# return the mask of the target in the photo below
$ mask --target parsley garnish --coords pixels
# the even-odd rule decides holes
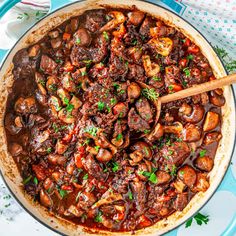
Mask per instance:
[[[99,151],[100,147],[101,146],[96,146],[94,147],[97,152]]]
[[[129,199],[132,200],[133,199],[133,195],[131,191],[129,191],[128,194]]]
[[[159,95],[155,90],[154,88],[149,89],[147,88],[146,88],[142,90],[142,95],[148,99],[151,100],[155,101],[153,100],[156,100],[159,96]]]
[[[83,180],[87,180],[88,178],[88,173],[87,173],[83,176]]]
[[[172,177],[176,176],[177,171],[177,167],[174,165],[172,165],[172,168],[170,174]]]
[[[144,134],[146,134],[150,133],[150,130],[146,129],[142,132],[144,132]]]
[[[189,54],[187,57],[188,60],[193,60],[193,58],[194,58],[192,54]]]
[[[151,79],[155,81],[159,81],[159,83],[162,79],[161,78],[157,76],[153,76]]]
[[[25,185],[31,180],[32,176],[31,174],[30,176],[29,176],[25,179],[23,181],[24,186]]]
[[[59,192],[60,196],[63,198],[67,195],[67,191],[65,190],[60,189]]]
[[[187,67],[183,69],[184,74],[185,72],[186,77],[190,77],[190,71],[188,67]]]
[[[95,218],[94,221],[98,223],[102,222],[102,212],[100,211],[98,211],[98,213]]]
[[[144,175],[142,176],[148,177],[148,180],[153,183],[156,184],[158,182],[155,172],[154,174],[155,169],[152,173],[145,171],[139,171],[138,174],[140,175]]]
[[[202,225],[202,223],[207,224],[209,220],[209,216],[206,216],[200,213],[197,213],[196,215],[188,220],[185,225],[186,228],[190,227],[192,224],[193,219],[195,220],[198,225]]]
[[[201,150],[199,153],[200,157],[204,157],[207,151],[208,150]]]
[[[101,111],[104,109],[105,105],[105,103],[100,101],[98,103],[98,110]]]
[[[33,180],[33,182],[36,184],[34,185],[38,185],[38,180],[35,176]]]
[[[116,140],[119,141],[122,139],[123,139],[123,135],[121,133],[117,135]]]
[[[115,98],[111,98],[110,102],[112,104],[110,105],[115,105],[117,101]]]
[[[65,97],[64,99],[64,103],[68,106],[66,106],[66,110],[69,112],[72,112],[73,108],[74,110],[74,105],[73,105],[69,103],[69,99]]]
[[[117,172],[119,168],[119,164],[116,162],[112,162],[113,168],[112,166],[112,171],[115,172]]]
[[[79,38],[76,39],[76,44],[80,44],[81,43],[81,39]]]
[[[109,36],[107,32],[105,31],[104,30],[103,35],[106,41],[109,41]]]
[[[50,147],[49,148],[48,147],[46,151],[48,152],[46,153],[51,153],[52,152],[52,148]]]
[[[95,137],[96,137],[98,130],[98,128],[93,126],[94,127],[85,128],[84,131],[85,132],[90,134]]]

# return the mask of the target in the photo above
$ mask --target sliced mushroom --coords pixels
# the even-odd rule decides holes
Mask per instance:
[[[186,186],[181,180],[177,179],[174,183],[173,181],[173,185],[178,193],[182,193],[184,190],[184,189]]]
[[[120,23],[119,30],[114,31],[112,32],[113,36],[120,39],[125,35],[126,31],[126,29],[123,23],[121,25]]]
[[[186,104],[184,104],[184,106],[183,104],[179,110],[179,116],[183,118],[182,119],[186,121],[186,122],[193,123],[197,123],[202,120],[202,119],[204,115],[204,109],[201,105],[195,104],[197,105],[193,105],[191,114],[187,114],[185,113],[189,113],[190,110],[187,106],[186,108]]]
[[[198,173],[197,175],[197,179],[195,185],[191,190],[194,192],[198,192],[200,191],[205,192],[209,187],[210,186],[209,181],[206,174],[202,173]]]
[[[138,151],[134,153],[140,152],[142,156],[148,159],[151,159],[152,157],[152,151],[150,147],[147,143],[142,141],[140,141],[136,142],[133,146],[132,144],[131,150],[136,151]]]
[[[157,123],[157,124],[150,134],[147,136],[147,139],[151,141],[154,141],[160,138],[164,135],[164,127],[159,123]]]
[[[205,132],[208,131],[215,129],[219,123],[220,119],[219,114],[216,113],[211,111],[208,111],[204,122],[203,129]]]
[[[126,18],[122,12],[116,11],[112,11],[108,13],[108,15],[114,18],[108,22],[102,27],[101,27],[99,31],[101,32],[105,31],[109,31],[115,28],[120,24],[124,23],[126,19]]]
[[[206,171],[208,172],[212,170],[214,163],[213,159],[208,156],[199,157],[201,156],[197,157],[195,161],[194,162],[195,166],[201,170]]]
[[[16,156],[17,156],[21,154],[23,150],[22,146],[17,143],[11,143],[8,148],[10,153],[11,153],[11,155],[15,157]]]
[[[36,113],[37,111],[37,107],[36,102],[34,97],[30,97],[26,98],[20,97],[16,102],[14,108],[17,113],[27,114],[32,113]]]
[[[179,169],[177,174],[179,179],[183,181],[188,187],[192,188],[194,185],[196,181],[197,177],[196,171],[190,166],[186,165],[184,166]]]
[[[55,110],[57,112],[61,110],[61,101],[58,97],[54,96],[52,96],[48,99],[50,100],[48,101],[51,108]]]
[[[18,116],[17,116],[14,121],[15,125],[19,128],[22,128],[23,126],[23,122],[22,117]]]
[[[157,53],[163,55],[161,56],[165,56],[165,57],[169,55],[172,49],[173,45],[173,41],[169,38],[165,37],[166,38],[162,37],[164,38],[157,38],[159,39],[153,38],[150,40],[149,40],[148,44],[152,46],[156,51]]]
[[[96,157],[96,159],[100,162],[107,162],[111,160],[112,158],[112,153],[106,149],[100,148]]]
[[[139,97],[141,93],[141,89],[139,85],[137,83],[133,82],[132,81],[128,87],[127,91],[129,100],[132,102]]]
[[[205,137],[203,142],[205,145],[209,145],[213,143],[213,142],[217,142],[222,138],[222,134],[218,132],[210,132],[212,133],[207,133]]]
[[[55,76],[50,76],[47,78],[46,87],[49,92],[55,92],[57,89],[59,81],[58,80]]]
[[[70,216],[81,217],[83,215],[84,211],[78,209],[76,206],[72,205],[64,212],[65,217],[66,216]]]
[[[132,163],[137,163],[141,161],[144,157],[141,151],[135,150],[137,151],[132,152],[134,153],[129,154],[130,158],[132,159]]]
[[[40,192],[40,201],[43,206],[47,207],[51,207],[53,203],[51,199],[48,194],[47,194],[45,190],[41,189]]]
[[[157,63],[151,62],[150,57],[149,55],[143,55],[142,58],[143,64],[146,74],[148,77],[152,77],[156,75],[160,72],[160,67]]]
[[[71,113],[69,112],[64,108],[62,109],[58,112],[58,116],[60,120],[64,122],[64,123],[71,124],[75,122],[75,117],[71,115]]]
[[[65,89],[61,88],[60,88],[57,90],[57,94],[60,98],[63,104],[66,105],[65,99],[66,101],[66,99],[70,100],[71,96],[70,95]]]
[[[116,201],[122,200],[122,195],[119,193],[114,193],[113,190],[109,189],[102,195],[102,196],[99,201],[97,201],[94,205],[93,204],[91,208],[94,209],[99,207],[105,204],[110,204]]]
[[[73,80],[73,79],[69,73],[66,73],[63,77],[61,81],[63,87],[70,92],[75,92],[76,90],[76,86]]]
[[[135,172],[139,179],[144,181],[147,180],[147,177],[142,174],[145,170],[146,172],[150,171],[148,167],[145,163],[140,163],[139,165],[138,163],[138,168]]]
[[[40,45],[36,44],[34,45],[33,46],[29,48],[28,53],[29,57],[35,57],[39,54],[40,50]]]
[[[200,127],[197,126],[193,124],[187,123],[184,127],[182,134],[183,138],[184,141],[189,142],[194,142],[200,140],[201,136],[201,131]]]
[[[76,109],[80,108],[82,105],[83,104],[81,100],[74,95],[73,96],[71,100],[70,99],[70,104],[73,105],[73,108]]]
[[[56,144],[56,152],[59,154],[63,154],[65,151],[66,153],[66,151],[68,147],[68,145],[63,143],[61,140],[58,140]]]
[[[134,11],[132,11],[127,14],[128,16],[129,22],[134,25],[137,26],[142,23],[143,19],[144,19],[145,15],[143,12],[136,10]]]
[[[169,126],[165,126],[163,127],[164,131],[164,133],[171,133],[175,134],[179,136],[182,134],[183,130],[183,125],[179,122],[174,122],[173,124]]]
[[[167,172],[160,170],[155,173],[157,178],[157,185],[161,185],[166,183],[169,182],[170,178],[171,179],[170,173],[169,175]]]

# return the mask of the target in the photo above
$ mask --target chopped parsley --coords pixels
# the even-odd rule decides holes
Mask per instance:
[[[118,101],[114,98],[111,98],[110,103],[111,105],[115,105],[117,102]]]
[[[49,148],[48,147],[46,151],[48,152],[46,153],[51,153],[52,152],[52,148],[50,147]]]
[[[85,127],[84,132],[88,133],[95,137],[96,137],[98,130],[98,128],[93,126],[92,126],[88,128],[86,128]]]
[[[155,81],[159,81],[159,83],[162,79],[161,78],[157,76],[153,76],[151,79]]]
[[[133,200],[133,195],[131,191],[129,191],[128,194],[129,199],[132,200]]]
[[[204,157],[207,151],[208,150],[201,150],[199,153],[200,157]]]
[[[123,139],[123,135],[120,133],[119,133],[116,138],[117,141],[121,141],[119,140]]]
[[[39,84],[42,84],[40,85],[45,86],[46,84],[47,83],[43,80],[39,80]]]
[[[100,147],[101,146],[96,146],[94,147],[97,152],[99,151]]]
[[[133,39],[131,43],[131,44],[135,46],[137,43],[137,39]]]
[[[60,188],[59,193],[62,198],[66,197],[67,193],[68,194],[66,190],[64,190],[61,189]]]
[[[149,89],[147,88],[146,88],[142,90],[142,95],[148,99],[151,100],[155,101],[153,100],[156,100],[159,96],[159,95],[155,90],[154,88]]]
[[[104,37],[106,41],[109,41],[109,36],[107,32],[105,30],[103,33],[103,37]]]
[[[170,85],[169,84],[168,89],[172,91],[174,87],[172,86],[174,85]]]
[[[35,176],[33,180],[33,182],[36,184],[34,185],[38,185],[38,180]]]
[[[28,182],[29,184],[29,182],[32,178],[32,175],[28,176],[25,180],[24,178],[23,183],[25,186]]]
[[[81,39],[79,38],[76,39],[76,44],[80,44],[81,43]]]
[[[149,178],[147,179],[154,184],[156,184],[158,182],[156,174],[154,172],[156,171],[154,170],[153,172],[141,171],[138,172],[139,175],[142,175]]]
[[[184,74],[185,72],[186,77],[190,77],[190,71],[188,67],[187,67],[183,69]]]
[[[87,75],[87,72],[86,71],[82,71],[81,74],[83,76]]]
[[[98,213],[94,219],[95,222],[100,223],[102,222],[102,212],[100,211],[98,211]]]
[[[57,90],[57,85],[56,84],[52,84],[48,86],[50,90],[55,91]]]
[[[103,111],[104,107],[105,107],[105,103],[100,101],[98,103],[98,109],[99,111]]]
[[[191,218],[186,222],[185,227],[186,228],[190,227],[192,225],[193,219],[195,220],[198,225],[202,225],[203,223],[206,224],[209,222],[209,216],[204,215],[199,212],[200,213],[198,213],[193,217]]]
[[[176,165],[172,165],[172,168],[170,174],[172,177],[176,176],[177,170],[177,169]]]
[[[83,176],[83,180],[87,180],[88,178],[88,173],[87,173]]]
[[[144,134],[146,134],[150,133],[150,130],[146,129],[142,132],[144,132]]]
[[[113,165],[112,170],[113,172],[117,172],[119,168],[119,164],[116,162],[112,162],[112,167]]]
[[[190,53],[187,57],[188,60],[193,60],[194,56],[191,54]]]
[[[66,110],[69,112],[72,112],[73,108],[74,110],[74,105],[69,103],[69,99],[65,97],[64,99],[64,103],[68,106],[66,106]]]

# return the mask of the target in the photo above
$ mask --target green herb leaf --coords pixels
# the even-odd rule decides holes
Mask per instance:
[[[174,165],[172,165],[172,168],[170,174],[172,177],[176,176],[177,171],[177,167]]]
[[[83,176],[83,180],[87,180],[88,178],[88,173],[87,173]]]
[[[99,151],[100,147],[101,146],[96,146],[94,147],[97,152]]]
[[[112,170],[113,172],[117,172],[119,168],[119,164],[116,162],[112,162],[112,167],[113,165]]]
[[[131,44],[135,46],[137,43],[137,39],[133,39],[131,43]]]
[[[208,150],[201,150],[199,153],[200,157],[204,157],[207,151]]]
[[[151,79],[155,81],[159,81],[159,83],[162,79],[161,78],[157,76],[153,76]]]
[[[80,44],[81,43],[81,39],[79,38],[76,39],[76,44]]]
[[[119,141],[122,139],[123,139],[123,135],[121,133],[117,135],[116,140]]]
[[[156,100],[159,96],[159,95],[155,90],[154,88],[149,89],[147,88],[146,88],[142,90],[142,95],[148,99],[151,100],[155,101],[153,100]]]
[[[59,192],[60,196],[63,198],[68,194],[66,190],[64,190],[60,189]]]
[[[105,105],[105,103],[100,101],[98,103],[98,110],[101,111],[104,109]]]
[[[114,98],[111,98],[110,103],[111,105],[115,105],[117,102],[118,101]]]
[[[154,184],[156,184],[158,182],[156,174],[154,172],[152,173],[151,174],[148,180]]]
[[[129,199],[132,200],[133,199],[133,195],[131,191],[129,191],[128,194]]]
[[[187,67],[183,69],[184,74],[185,72],[186,77],[190,77],[190,73],[191,75],[189,68]]]
[[[95,218],[94,221],[98,223],[101,223],[102,221],[102,212],[100,211],[98,211],[98,213]]]
[[[52,152],[52,148],[50,147],[48,148],[46,149],[48,150],[46,150],[48,154]]]
[[[95,137],[96,137],[97,133],[99,129],[97,127],[91,126],[92,127],[85,128],[84,131],[85,132],[90,134]]]
[[[34,185],[38,185],[38,180],[35,176],[33,180],[33,182],[36,184]]]
[[[109,41],[109,36],[107,32],[105,30],[103,33],[103,37],[104,37],[106,41]]]
[[[145,129],[143,132],[145,133],[143,134],[147,134],[150,133],[150,130]]]
[[[32,178],[32,175],[28,176],[25,180],[24,178],[23,183],[25,186],[28,182],[29,184],[29,182]]]
[[[185,227],[186,228],[190,227],[192,224],[193,218],[191,218],[186,222]]]
[[[194,56],[191,54],[190,53],[187,57],[188,60],[193,60]]]
[[[191,226],[192,224],[193,219],[195,220],[198,225],[202,225],[203,223],[206,224],[209,222],[209,216],[206,216],[202,214],[200,212],[198,213],[192,218],[191,218],[186,222],[185,227],[187,228]]]

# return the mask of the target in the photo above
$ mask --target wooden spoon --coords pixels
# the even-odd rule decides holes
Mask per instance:
[[[177,100],[181,99],[206,92],[231,84],[236,83],[236,74],[232,74],[222,78],[214,80],[200,84],[194,86],[180,91],[175,93],[166,95],[159,98],[161,102],[162,103],[166,103]]]

